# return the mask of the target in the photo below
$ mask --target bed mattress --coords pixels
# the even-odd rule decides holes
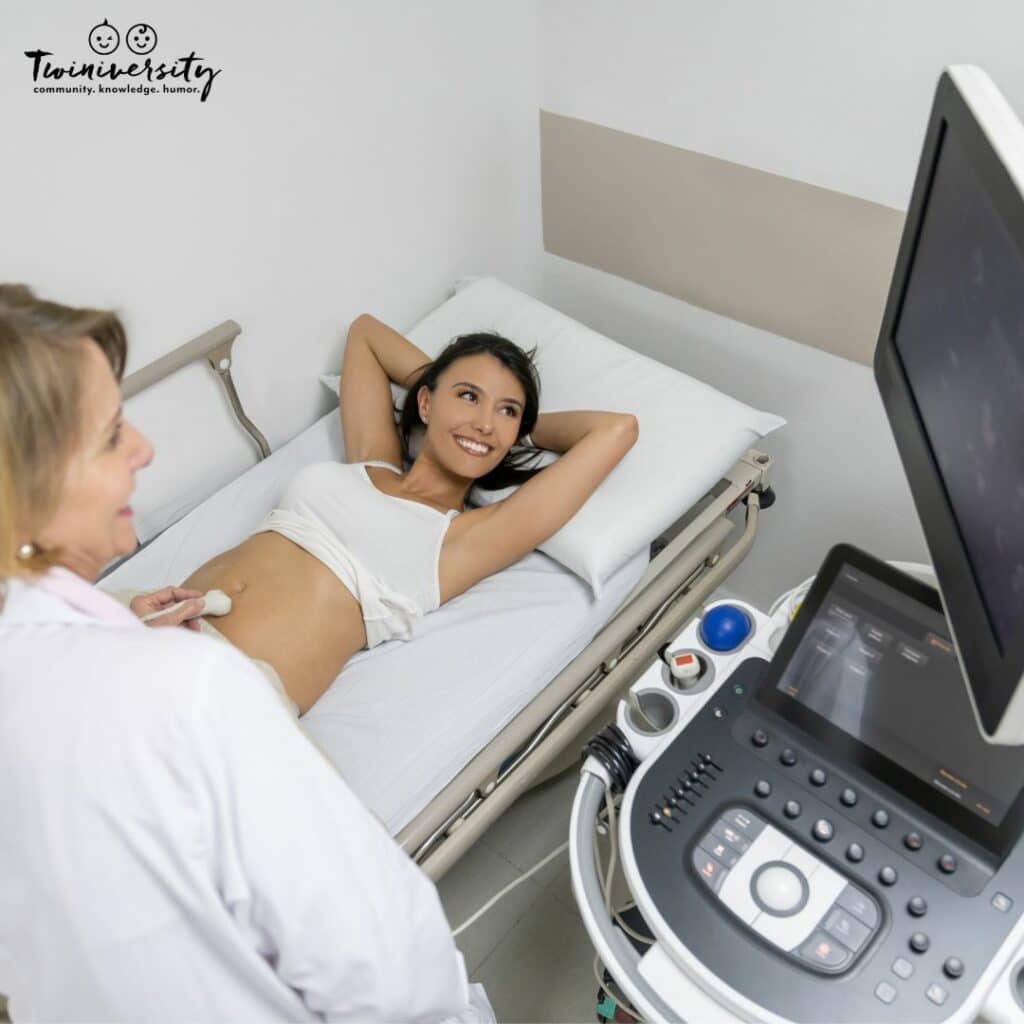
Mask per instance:
[[[587,644],[619,607],[644,572],[648,556],[642,550],[608,581],[600,598],[595,600],[587,584],[538,551],[457,597],[418,622],[411,642],[392,641],[356,655],[300,724],[364,801],[396,835]],[[101,581],[104,589],[152,589],[180,582],[210,557],[243,541],[275,505],[285,484],[299,468],[311,462],[344,459],[339,416],[336,409],[201,504]]]

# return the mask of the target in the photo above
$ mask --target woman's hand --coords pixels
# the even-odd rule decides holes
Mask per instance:
[[[145,623],[148,626],[154,627],[183,625],[187,628],[198,632],[200,628],[197,618],[203,611],[203,592],[179,587],[167,587],[147,595],[139,595],[132,599],[129,608],[139,619],[183,601],[186,602],[165,615],[159,616]]]

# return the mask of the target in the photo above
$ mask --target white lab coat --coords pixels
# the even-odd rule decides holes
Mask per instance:
[[[62,595],[12,579],[0,621],[0,991],[9,995],[12,1020],[241,1021],[493,1021],[483,989],[470,985],[432,883],[418,870],[295,723],[259,672],[231,645],[179,629],[149,629],[97,589],[61,570]]]

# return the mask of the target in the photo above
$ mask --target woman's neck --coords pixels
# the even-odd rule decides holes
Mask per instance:
[[[434,460],[428,452],[421,451],[409,469],[400,480],[400,487],[404,496],[433,505],[444,508],[463,509],[474,479],[454,474]]]

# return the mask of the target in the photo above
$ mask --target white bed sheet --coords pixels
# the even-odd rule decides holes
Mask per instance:
[[[588,585],[546,556],[536,552],[456,598],[418,622],[411,642],[393,641],[356,655],[300,724],[342,773],[352,788],[396,835],[589,641],[616,610],[645,571],[648,553],[641,551],[609,580],[601,598],[595,601]],[[203,562],[247,537],[275,504],[285,484],[300,467],[315,461],[344,459],[339,416],[335,410],[215,494],[103,580],[104,589],[151,588],[180,583]]]

